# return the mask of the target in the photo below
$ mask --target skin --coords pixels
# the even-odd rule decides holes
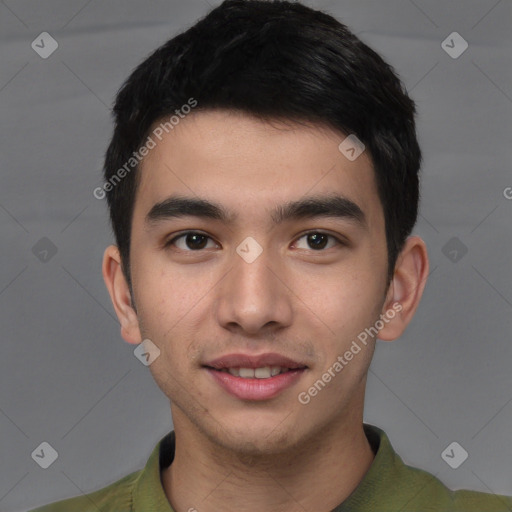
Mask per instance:
[[[137,344],[149,337],[162,353],[149,367],[155,380],[170,401],[177,442],[174,462],[162,474],[163,489],[175,510],[256,512],[262,510],[328,512],[344,501],[357,486],[375,458],[363,431],[363,412],[366,378],[376,341],[375,337],[305,406],[298,401],[298,394],[309,389],[363,331],[399,302],[403,309],[379,331],[378,339],[389,341],[398,338],[408,325],[420,301],[429,270],[425,243],[418,237],[409,237],[398,259],[391,284],[386,283],[387,255],[383,209],[378,197],[371,159],[366,152],[351,162],[337,148],[346,136],[323,126],[263,121],[244,114],[222,111],[192,113],[160,141],[143,162],[132,222],[131,262],[135,312],[116,246],[106,248],[102,271],[127,343]],[[294,385],[271,399],[258,402],[240,400],[221,389],[201,365],[233,351],[257,355],[273,351],[304,363],[309,367]],[[269,213],[276,205],[310,196],[322,196],[335,194],[351,199],[365,213],[365,226],[349,219],[314,217],[273,224]],[[155,204],[174,194],[215,201],[237,216],[229,223],[189,216],[147,224],[144,218]],[[254,262],[246,263],[235,250],[248,235],[254,238],[264,250]],[[209,236],[199,251],[183,237],[166,248],[165,243],[188,229]],[[313,248],[304,233],[321,231],[346,242],[343,246],[331,238],[323,250]]]

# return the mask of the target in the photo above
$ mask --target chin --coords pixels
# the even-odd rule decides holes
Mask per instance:
[[[236,453],[240,456],[255,457],[274,455],[287,452],[292,449],[298,440],[296,437],[298,434],[297,428],[290,424],[283,424],[283,418],[272,421],[240,421],[227,423],[225,427],[221,431],[217,431],[215,441],[224,448]]]

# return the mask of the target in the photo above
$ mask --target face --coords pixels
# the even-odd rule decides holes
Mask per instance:
[[[150,366],[153,378],[171,401],[174,423],[191,428],[221,446],[240,452],[277,453],[362,416],[366,375],[376,339],[368,336],[366,346],[357,336],[376,323],[382,313],[387,291],[387,256],[383,210],[378,197],[371,160],[365,152],[352,162],[337,149],[345,135],[319,126],[262,122],[250,116],[222,111],[190,114],[152,149],[142,165],[132,224],[131,271],[139,332],[124,337],[133,344],[149,338],[160,350],[160,355]],[[237,376],[238,367],[248,368]]]

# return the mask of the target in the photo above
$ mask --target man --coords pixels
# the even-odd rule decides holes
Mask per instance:
[[[421,156],[415,133],[415,107],[390,66],[332,17],[294,2],[227,0],[186,32],[167,42],[134,71],[116,97],[114,134],[105,160],[105,185],[94,193],[107,197],[117,245],[106,248],[102,272],[127,343],[140,344],[155,381],[171,402],[174,430],[158,443],[144,468],[99,491],[44,507],[38,511],[68,511],[283,512],[510,511],[512,498],[469,491],[451,491],[432,475],[404,464],[381,429],[362,423],[366,380],[377,337],[388,342],[401,336],[417,309],[429,271],[425,242],[411,234],[418,210],[418,174]]]

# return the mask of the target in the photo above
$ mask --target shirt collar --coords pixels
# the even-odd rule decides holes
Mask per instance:
[[[356,512],[360,510],[369,510],[368,506],[372,504],[377,505],[382,496],[387,495],[390,491],[390,484],[400,479],[400,472],[403,467],[403,463],[401,459],[395,452],[387,436],[384,431],[373,425],[367,424],[363,424],[365,434],[375,455],[373,462],[361,481],[353,492],[339,505],[331,512]]]
[[[133,494],[133,512],[174,512],[165,494],[161,480],[161,471],[173,462],[175,451],[175,434],[173,430],[161,439],[153,450],[149,458],[145,467],[141,472],[135,483]]]

